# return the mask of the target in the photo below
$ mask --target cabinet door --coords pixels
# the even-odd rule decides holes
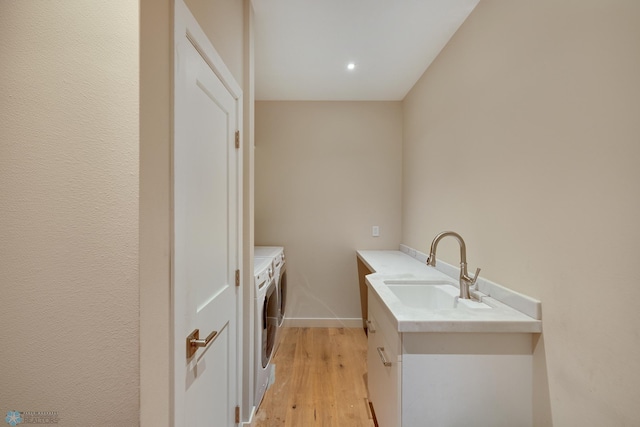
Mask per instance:
[[[374,296],[369,295],[369,311],[368,360],[368,379],[369,399],[373,406],[379,427],[400,427],[400,414],[399,410],[400,392],[400,375],[401,364],[398,356],[397,335],[388,337],[388,331],[384,326],[386,322],[385,315]]]

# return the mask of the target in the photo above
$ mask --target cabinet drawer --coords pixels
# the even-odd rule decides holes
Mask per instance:
[[[368,306],[369,334],[383,336],[385,341],[387,341],[388,351],[392,351],[398,356],[401,352],[401,344],[400,335],[390,318],[390,315],[382,305],[377,296],[369,289],[368,295],[369,307]]]

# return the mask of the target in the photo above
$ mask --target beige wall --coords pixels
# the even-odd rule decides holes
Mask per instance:
[[[400,102],[256,102],[255,201],[255,240],[257,245],[280,245],[285,247],[289,290],[287,316],[291,318],[328,318],[351,319],[361,317],[355,249],[397,248],[400,240],[402,107]],[[372,225],[380,225],[381,237],[371,237]]]
[[[470,268],[483,267],[482,276],[542,300],[544,337],[537,342],[535,357],[535,405],[537,426],[639,426],[637,390],[640,384],[639,283],[636,270],[640,256],[640,201],[638,197],[640,146],[640,2],[632,0],[519,1],[483,0],[405,100],[403,167],[403,243],[425,251],[436,233],[449,228],[460,232],[467,242]],[[459,262],[455,242],[444,244],[439,256],[451,263]]]
[[[139,421],[138,292],[138,3],[125,0],[89,3],[79,0],[62,2],[0,1],[0,142],[0,286],[3,298],[0,313],[0,413],[4,419],[7,410],[32,411],[58,411],[63,426],[137,426]]]
[[[171,240],[171,220],[170,175],[172,131],[173,9],[173,0],[140,0],[140,110],[139,219],[139,239],[140,351],[140,427],[170,427],[172,418],[171,367],[172,346],[171,341],[171,272],[170,268]]]

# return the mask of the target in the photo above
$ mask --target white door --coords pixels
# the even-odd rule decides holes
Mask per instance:
[[[241,241],[239,232],[240,204],[240,150],[236,148],[235,133],[239,126],[239,90],[216,52],[182,1],[176,2],[175,29],[175,105],[175,130],[173,162],[174,246],[173,261],[174,373],[174,427],[227,427],[235,425],[235,409],[238,404],[238,327],[237,322],[239,290],[236,286],[236,271],[239,267]],[[199,329],[199,342],[190,344],[190,334]],[[189,349],[196,350],[192,356]]]

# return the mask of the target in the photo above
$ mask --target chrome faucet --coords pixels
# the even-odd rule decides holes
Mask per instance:
[[[430,266],[435,267],[436,263],[436,250],[439,242],[443,237],[450,236],[455,237],[460,246],[460,277],[459,282],[460,294],[459,298],[466,299],[470,299],[469,287],[474,285],[477,280],[481,269],[477,268],[475,275],[476,276],[472,278],[468,276],[466,258],[466,246],[462,237],[457,233],[450,231],[446,231],[438,234],[431,243],[430,252],[426,262]]]

